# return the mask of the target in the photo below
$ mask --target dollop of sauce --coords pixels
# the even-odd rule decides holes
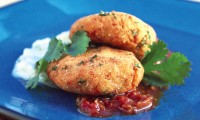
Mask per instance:
[[[124,115],[129,115],[138,114],[152,109],[155,108],[159,101],[160,97],[161,97],[164,90],[158,87],[152,86],[148,86],[141,83],[138,87],[137,89],[130,91],[127,92],[122,94],[114,95],[101,96],[97,97],[93,96],[79,96],[76,101],[76,103],[78,107],[78,111],[88,116],[97,117],[109,117],[117,114]]]
[[[51,39],[47,37],[47,38],[37,40],[34,42],[33,43],[31,48],[25,48],[22,55],[20,55],[18,59],[16,61],[13,69],[12,74],[15,78],[20,78],[24,80],[31,80],[29,79],[36,75],[36,71],[35,66],[37,61],[38,61],[44,56],[48,49],[49,43]],[[57,86],[50,80],[49,80],[47,75],[44,71],[40,76],[39,78],[39,82],[50,87],[56,88],[55,87]],[[62,41],[64,44],[68,44],[72,42],[71,41],[69,38],[69,31],[66,31],[61,33],[56,36],[57,39]]]

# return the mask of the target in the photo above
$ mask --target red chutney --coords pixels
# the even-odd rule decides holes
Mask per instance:
[[[152,109],[155,108],[159,101],[160,96],[161,97],[164,90],[154,86],[147,86],[143,84],[140,84],[136,90],[129,91],[125,93],[116,95],[110,95],[98,97],[92,96],[79,96],[76,101],[77,104],[80,112],[89,116],[96,117],[109,117],[118,114],[125,115],[129,115],[141,113]]]

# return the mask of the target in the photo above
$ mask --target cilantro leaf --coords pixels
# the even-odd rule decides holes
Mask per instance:
[[[40,60],[39,61],[39,62],[37,70],[38,74],[39,74],[43,71],[45,71],[48,65],[48,62],[46,60],[42,59]]]
[[[184,55],[177,52],[172,53],[171,56],[167,57],[167,53],[169,52],[166,47],[166,44],[162,41],[157,41],[159,42],[155,43],[151,46],[150,47],[151,51],[146,53],[145,57],[142,61],[142,64],[145,70],[143,81],[151,85],[163,87],[163,86],[174,85],[180,85],[184,83],[184,78],[188,76],[189,76],[190,67],[191,65],[187,58]]]
[[[152,68],[148,66],[151,66],[156,62],[160,60],[161,61],[163,61],[166,57],[167,52],[168,54],[168,50],[166,48],[166,44],[162,41],[157,42],[159,43],[154,43],[154,44],[150,46],[150,50],[152,51],[148,51],[145,55],[145,57],[142,61],[142,65],[143,63],[146,67],[147,66],[145,70],[147,72],[149,72],[149,68]]]
[[[26,88],[28,89],[29,88],[34,89],[36,87],[39,80],[39,74],[37,74],[29,80],[26,84]]]
[[[65,53],[70,54],[72,56],[76,56],[78,55],[86,52],[88,45],[89,47],[90,38],[88,37],[86,32],[84,31],[77,31],[73,36],[71,39],[72,43],[71,45],[67,46],[66,51],[65,49]]]
[[[49,62],[51,62],[55,60],[58,60],[62,55],[63,50],[64,52],[64,46],[61,40],[59,40],[55,38],[54,38],[50,41],[49,45],[48,50],[44,57],[42,58]]]
[[[55,38],[52,39],[49,44],[48,50],[42,59],[39,60],[36,64],[37,74],[27,82],[26,87],[26,88],[30,88],[32,89],[36,87],[38,82],[39,82],[39,77],[41,73],[42,72],[46,72],[47,67],[49,62],[53,62],[54,60],[58,60],[64,53],[68,54],[72,56],[76,56],[85,52],[86,52],[87,48],[89,45],[90,39],[85,31],[77,31],[72,37],[72,43],[70,45],[66,45],[62,43],[62,41]]]
[[[32,89],[36,87],[39,81],[39,77],[41,72],[45,72],[47,67],[48,63],[46,60],[42,59],[38,61],[37,72],[37,74],[28,81],[26,85],[26,88],[31,88]]]

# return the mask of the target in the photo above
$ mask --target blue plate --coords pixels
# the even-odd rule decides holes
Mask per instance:
[[[45,1],[29,0],[4,8],[0,10],[0,112],[9,115],[20,118],[50,119],[55,120],[70,119],[85,120],[94,119],[78,113],[75,103],[76,95],[64,92],[61,90],[44,87],[40,87],[30,91],[25,89],[20,81],[12,76],[11,74],[15,61],[22,53],[24,48],[31,47],[31,45],[34,40],[46,37],[52,37],[63,31],[70,29],[70,26],[74,21],[83,16],[94,13],[98,13],[100,10],[109,11],[113,10],[127,12],[135,15],[152,25],[155,29],[159,38],[163,40],[167,43],[171,51],[179,51],[187,56],[192,63],[192,71],[190,77],[186,79],[185,85],[172,87],[166,92],[158,107],[151,111],[141,114],[133,116],[116,116],[104,119],[131,120],[196,120],[200,119],[200,61],[199,63],[200,55],[200,4],[182,1],[181,0],[177,1],[172,0],[164,1],[155,0],[153,1],[148,0],[138,1],[117,1],[99,0],[95,1],[83,0],[61,0],[57,1],[53,0]]]

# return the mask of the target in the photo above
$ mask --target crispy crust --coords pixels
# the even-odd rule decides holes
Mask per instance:
[[[92,15],[84,17],[78,20],[71,26],[70,33],[70,38],[76,31],[81,30],[85,30],[90,38],[91,38],[93,42],[107,44],[124,50],[128,50],[132,52],[136,55],[137,58],[141,60],[144,56],[144,54],[148,49],[149,51],[149,45],[158,40],[157,39],[156,34],[153,28],[138,18],[132,15],[120,12],[111,11],[108,16],[101,16],[97,14]]]
[[[103,46],[103,47],[89,49],[85,54],[79,55],[75,57],[72,57],[68,55],[59,60],[53,62],[48,65],[47,72],[49,77],[57,86],[66,91],[80,94],[93,95],[97,95],[112,94],[110,93],[117,94],[122,93],[132,89],[136,88],[141,81],[143,77],[144,70],[141,64],[137,59],[132,52],[125,51]],[[138,66],[140,67],[136,67],[136,63]]]

